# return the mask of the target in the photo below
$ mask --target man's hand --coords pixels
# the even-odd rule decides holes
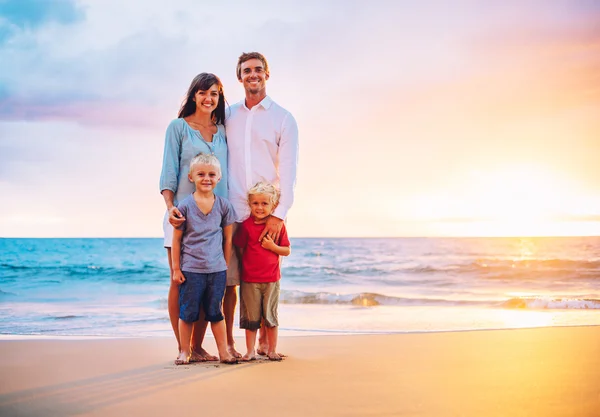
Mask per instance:
[[[180,269],[178,269],[173,271],[173,275],[172,280],[178,284],[180,285],[181,284],[184,282],[185,282],[185,278]]]
[[[176,229],[182,225],[185,221],[186,220],[176,206],[173,206],[169,211],[169,223]]]
[[[284,222],[283,220],[271,215],[267,220],[264,229],[259,238],[259,242],[263,243],[262,242],[265,235],[268,235],[274,242],[278,242],[279,236]]]

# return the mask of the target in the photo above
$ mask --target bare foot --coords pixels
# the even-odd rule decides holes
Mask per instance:
[[[216,361],[220,359],[216,356],[210,354],[204,349],[200,347],[201,348],[195,348],[192,354],[190,361],[194,362],[194,358],[202,358],[198,360],[198,362],[211,361]]]
[[[257,354],[265,356],[267,356],[267,353],[269,349],[268,344],[260,344],[257,350]]]
[[[252,353],[246,353],[246,354],[242,356],[241,360],[244,361],[252,361],[256,360],[256,356],[254,352],[250,352]]]
[[[189,361],[189,362],[193,363],[198,362],[204,362],[208,359],[205,358],[197,352],[193,351],[190,356]]]
[[[269,352],[268,355],[267,354],[269,360],[274,361],[280,361],[284,358],[277,353],[275,352]]]
[[[225,364],[231,365],[236,364],[238,363],[238,359],[232,356],[228,356],[220,359],[220,363]]]
[[[180,353],[177,359],[174,361],[175,365],[184,365],[189,364],[190,361],[188,356],[183,352],[180,352]]]
[[[240,358],[242,357],[241,353],[240,353],[236,350],[234,345],[229,345],[227,348],[228,353],[234,357],[235,358]]]

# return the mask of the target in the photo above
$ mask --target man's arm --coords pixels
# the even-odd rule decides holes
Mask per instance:
[[[278,241],[283,223],[284,219],[287,217],[287,213],[292,206],[294,201],[294,191],[296,182],[299,148],[298,128],[295,120],[289,112],[283,121],[279,146],[279,173],[281,197],[278,205],[266,223],[265,227],[258,241],[262,241],[263,237],[268,234],[274,241]]]
[[[299,148],[298,126],[292,115],[288,113],[283,121],[278,153],[279,157],[279,166],[278,168],[279,174],[281,198],[277,207],[273,212],[273,216],[283,220],[287,217],[287,213],[292,206],[294,201],[294,191],[296,182]]]

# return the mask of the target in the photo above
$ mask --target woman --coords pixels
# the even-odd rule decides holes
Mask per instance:
[[[176,206],[186,196],[194,192],[194,184],[188,180],[189,165],[192,158],[201,152],[215,155],[221,164],[222,178],[214,190],[215,195],[228,199],[227,186],[227,148],[224,125],[225,117],[225,100],[222,83],[218,77],[209,73],[201,73],[193,79],[183,102],[177,118],[169,124],[166,133],[162,171],[160,179],[160,187],[167,209],[163,220],[164,238],[164,246],[167,250],[168,260],[172,278],[172,264],[171,251],[173,228],[168,221],[169,215],[182,217]],[[208,354],[201,346],[207,326],[202,311],[200,320],[195,324],[191,361],[219,360],[216,356]],[[168,310],[171,323],[178,345],[178,353],[182,351],[178,328],[179,314],[179,286],[171,279],[168,297]]]

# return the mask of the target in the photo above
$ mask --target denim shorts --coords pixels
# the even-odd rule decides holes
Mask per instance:
[[[182,272],[186,280],[179,286],[179,299],[180,313],[179,318],[186,322],[193,322],[199,319],[200,306],[203,307],[205,314],[205,320],[211,322],[218,322],[224,319],[222,312],[222,302],[226,285],[226,271],[222,271],[214,273],[198,273],[183,271]]]

